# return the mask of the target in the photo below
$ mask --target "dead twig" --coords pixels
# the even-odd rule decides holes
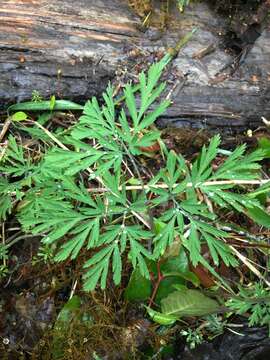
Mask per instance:
[[[229,245],[230,248],[235,254],[248,268],[251,271],[260,279],[265,282],[265,284],[269,287],[270,287],[270,283],[261,273],[253,264],[252,265],[249,259],[248,259],[242,254],[236,250],[233,246]]]
[[[270,180],[268,179],[265,179],[261,180],[231,180],[211,181],[207,181],[199,185],[202,186],[207,186],[228,185],[261,185],[259,186],[269,183],[270,185]],[[125,186],[125,190],[127,191],[138,190],[148,190],[150,191],[154,189],[168,189],[169,187],[167,184],[163,183],[158,183],[160,184],[150,185],[131,185]],[[108,189],[104,187],[102,188],[90,188],[89,187],[88,192],[100,193],[108,191]],[[186,187],[189,188],[193,187],[197,187],[199,186],[190,182],[186,184]],[[177,183],[173,185],[173,188],[175,188],[180,184],[178,183]],[[123,188],[123,186],[119,186],[118,189],[120,192]]]
[[[3,127],[0,134],[0,142],[2,141],[5,136],[5,135],[8,130],[11,123],[11,119],[9,118],[7,118],[3,125]]]

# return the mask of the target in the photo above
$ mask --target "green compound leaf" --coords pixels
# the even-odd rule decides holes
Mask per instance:
[[[107,276],[109,268],[109,261],[112,254],[114,250],[114,244],[104,248],[97,253],[89,260],[84,264],[84,268],[91,268],[83,275],[84,281],[84,291],[90,291],[94,290],[97,285],[98,281],[100,281],[101,289],[105,290],[106,284]]]
[[[255,207],[249,207],[247,211],[247,215],[251,218],[257,223],[267,228],[270,228],[270,216],[268,213],[258,206],[253,206]]]
[[[191,175],[192,180],[193,184],[197,186],[199,182],[200,183],[204,181],[208,178],[209,178],[212,173],[212,167],[210,166],[213,159],[217,156],[218,150],[218,145],[219,147],[221,141],[219,135],[216,135],[211,139],[208,147],[204,146],[203,147],[201,153],[197,159],[194,163],[192,168]]]
[[[53,133],[54,125],[46,136],[35,128],[27,129],[30,136],[43,141],[38,153],[35,146],[30,147],[10,136],[7,147],[0,154],[1,159],[0,172],[4,181],[0,180],[0,214],[4,219],[13,209],[24,230],[40,235],[45,243],[54,243],[57,248],[56,260],[75,259],[80,256],[86,258],[84,284],[86,290],[93,290],[99,283],[103,290],[106,286],[108,273],[115,284],[121,282],[122,262],[127,259],[140,275],[149,286],[149,260],[158,260],[167,265],[161,269],[167,280],[162,282],[157,297],[161,299],[182,282],[192,281],[193,285],[199,285],[195,276],[174,259],[166,260],[169,249],[177,242],[186,249],[187,260],[195,265],[201,262],[224,286],[224,281],[215,271],[211,264],[219,265],[221,259],[227,266],[235,266],[237,262],[226,242],[229,233],[221,230],[219,214],[223,216],[229,210],[243,213],[269,229],[269,215],[265,212],[255,196],[269,192],[269,185],[264,186],[249,195],[250,186],[245,186],[246,181],[260,179],[260,162],[264,156],[264,151],[260,150],[246,154],[244,144],[231,152],[220,150],[220,136],[215,136],[191,165],[181,155],[167,149],[160,139],[160,132],[154,128],[154,121],[169,107],[169,100],[159,100],[166,85],[160,82],[162,71],[173,55],[167,54],[161,61],[151,66],[147,72],[139,74],[139,83],[135,85],[129,84],[124,87],[124,96],[114,100],[114,90],[110,84],[103,94],[102,106],[94,97],[83,106],[52,97],[51,101],[29,102],[11,106],[8,111],[17,112],[13,117],[14,121],[22,121],[27,116],[23,111],[45,111],[47,115],[40,118],[36,121],[46,127],[54,110],[83,110],[83,116],[66,130],[58,129]],[[143,153],[142,148],[158,141],[160,146],[162,158],[155,161],[157,166],[151,179],[149,168],[137,156]],[[204,262],[201,250],[206,245],[212,258]],[[176,47],[182,46],[195,31],[191,31]],[[213,163],[219,153],[225,157],[224,162]],[[241,185],[233,180],[245,180]],[[181,7],[188,2],[182,1]]]

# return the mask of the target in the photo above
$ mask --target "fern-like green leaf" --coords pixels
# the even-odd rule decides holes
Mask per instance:
[[[204,182],[205,180],[209,178],[212,172],[211,163],[213,159],[217,156],[218,151],[218,147],[220,144],[220,137],[221,136],[217,135],[216,136],[212,138],[208,147],[204,146],[203,147],[200,155],[193,165],[191,173],[192,183],[196,186],[200,183]]]

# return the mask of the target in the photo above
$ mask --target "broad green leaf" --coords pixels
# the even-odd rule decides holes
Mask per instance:
[[[151,291],[152,285],[150,280],[142,276],[140,271],[139,268],[135,268],[137,269],[134,269],[131,276],[127,287],[125,290],[125,298],[130,301],[145,301],[149,299],[151,295]]]
[[[204,295],[203,293],[198,290],[189,289],[185,291],[176,291],[172,293],[166,298],[161,301],[162,314],[171,315],[181,317],[198,316],[202,316],[213,313],[218,312],[220,307],[217,301]]]
[[[161,301],[165,298],[170,294],[175,291],[175,286],[180,285],[184,285],[187,283],[186,282],[183,278],[183,277],[171,275],[171,276],[166,275],[162,280],[159,285],[154,301],[156,304],[160,305]]]
[[[56,100],[55,95],[52,95],[50,99],[50,109],[51,111],[54,110],[56,102]]]
[[[15,111],[50,111],[51,109],[51,102],[50,100],[48,101],[35,102],[29,101],[31,102],[25,102],[12,105],[8,108],[8,112]],[[61,111],[76,110],[83,110],[83,106],[73,102],[66,100],[55,100],[55,102],[53,110],[56,111],[63,110]]]
[[[178,276],[183,279],[191,283],[196,287],[198,287],[200,285],[200,281],[199,279],[196,275],[196,274],[190,271],[184,271],[186,272],[181,272],[177,273]]]
[[[152,320],[157,323],[161,325],[172,325],[178,320],[178,316],[170,315],[161,313],[154,310],[149,307],[146,307],[147,311],[147,312]]]
[[[17,122],[26,120],[28,116],[27,115],[27,114],[21,111],[19,111],[17,112],[11,116],[12,121]]]
[[[168,277],[172,277],[178,279],[178,280],[174,282],[173,286],[178,283],[185,283],[184,279],[185,280],[191,282],[195,286],[199,286],[200,282],[196,275],[193,273],[189,271],[189,263],[188,258],[183,248],[180,248],[180,252],[178,247],[178,254],[179,255],[166,257],[166,253],[163,259],[167,261],[165,261],[161,263],[160,269],[163,276]],[[169,248],[169,252],[171,251]]]
[[[179,272],[183,273],[189,270],[189,267],[188,258],[183,248],[179,248],[181,249],[178,249],[178,254],[174,256],[172,255],[171,254],[168,258],[166,253],[165,253],[163,258],[165,261],[161,263],[160,269],[165,276],[168,273],[175,272]],[[169,248],[169,254],[171,249],[172,248]]]
[[[55,322],[53,329],[53,337],[51,351],[51,355],[53,360],[58,360],[63,359],[65,351],[65,343],[64,338],[68,337],[68,331],[73,322],[78,322],[84,321],[81,319],[82,315],[80,311],[82,302],[80,297],[75,294],[72,298],[67,301],[60,311]]]
[[[175,285],[174,286],[175,290],[184,291],[188,290],[187,286],[179,284]]]
[[[75,295],[69,300],[68,300],[62,308],[57,317],[57,319],[54,326],[56,329],[60,325],[59,322],[61,323],[65,322],[65,326],[71,321],[71,317],[74,316],[74,312],[76,315],[77,310],[79,310],[82,302],[80,297],[76,295]],[[61,324],[61,328],[62,326],[64,324]]]
[[[258,144],[259,148],[261,148],[265,153],[265,157],[269,158],[270,156],[270,139],[267,137],[263,137],[258,140]]]

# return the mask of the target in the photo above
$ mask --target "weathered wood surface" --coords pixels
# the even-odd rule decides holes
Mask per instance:
[[[30,99],[33,90],[39,91],[41,95],[47,97],[52,94],[82,102],[90,97],[101,93],[108,81],[114,79],[118,70],[126,68],[128,73],[132,73],[136,61],[143,62],[143,55],[160,51],[176,44],[182,36],[195,27],[199,28],[194,36],[180,52],[172,65],[173,75],[168,85],[176,87],[172,94],[173,104],[159,123],[163,125],[173,124],[177,126],[184,126],[233,131],[241,131],[261,125],[261,116],[270,117],[270,26],[265,24],[261,34],[255,42],[243,62],[232,76],[228,76],[228,69],[221,70],[233,61],[233,56],[219,46],[221,36],[226,30],[225,21],[217,16],[206,4],[198,3],[189,8],[184,15],[175,13],[176,18],[171,20],[170,28],[157,39],[148,32],[144,33],[138,29],[139,20],[129,9],[126,0],[0,0],[0,106],[4,107],[11,103]],[[212,43],[216,50],[200,59],[196,55]],[[130,56],[133,49],[139,50],[141,57],[132,60]]]

